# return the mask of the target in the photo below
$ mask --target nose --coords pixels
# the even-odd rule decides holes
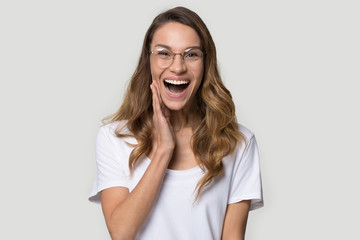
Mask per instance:
[[[169,68],[172,72],[181,73],[186,71],[187,69],[185,64],[183,58],[182,54],[178,53],[179,54],[175,54],[174,57],[172,64],[169,67]],[[178,55],[180,56],[177,56]]]

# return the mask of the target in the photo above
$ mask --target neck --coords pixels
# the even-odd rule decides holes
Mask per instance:
[[[194,106],[193,108],[189,109],[184,109],[177,111],[170,111],[170,121],[175,131],[176,132],[180,131],[185,128],[192,128],[192,130],[195,130],[198,125],[200,124],[201,120],[201,118],[198,112]]]

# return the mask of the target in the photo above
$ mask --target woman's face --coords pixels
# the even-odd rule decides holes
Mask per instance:
[[[195,97],[203,77],[204,67],[203,59],[202,57],[197,61],[193,61],[191,57],[196,55],[192,53],[187,60],[182,60],[181,55],[180,54],[176,54],[173,61],[169,66],[164,65],[159,54],[178,53],[182,53],[190,48],[195,49],[194,52],[199,51],[201,45],[199,36],[191,27],[175,22],[170,22],[158,28],[154,34],[150,49],[153,53],[151,54],[150,61],[152,80],[158,83],[160,94],[163,102],[167,108],[174,111],[190,109],[194,102]],[[159,50],[163,51],[165,52],[159,52]]]

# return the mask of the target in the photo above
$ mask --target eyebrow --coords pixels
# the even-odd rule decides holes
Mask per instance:
[[[161,47],[166,48],[172,50],[172,48],[170,46],[162,44],[156,44],[155,47]],[[203,49],[199,46],[189,46],[191,47],[186,47],[185,50],[192,48],[192,49],[195,48],[202,50]]]

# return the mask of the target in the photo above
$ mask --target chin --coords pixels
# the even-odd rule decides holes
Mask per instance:
[[[164,101],[164,104],[169,110],[174,111],[179,111],[183,109],[184,109],[185,104],[182,102]]]

